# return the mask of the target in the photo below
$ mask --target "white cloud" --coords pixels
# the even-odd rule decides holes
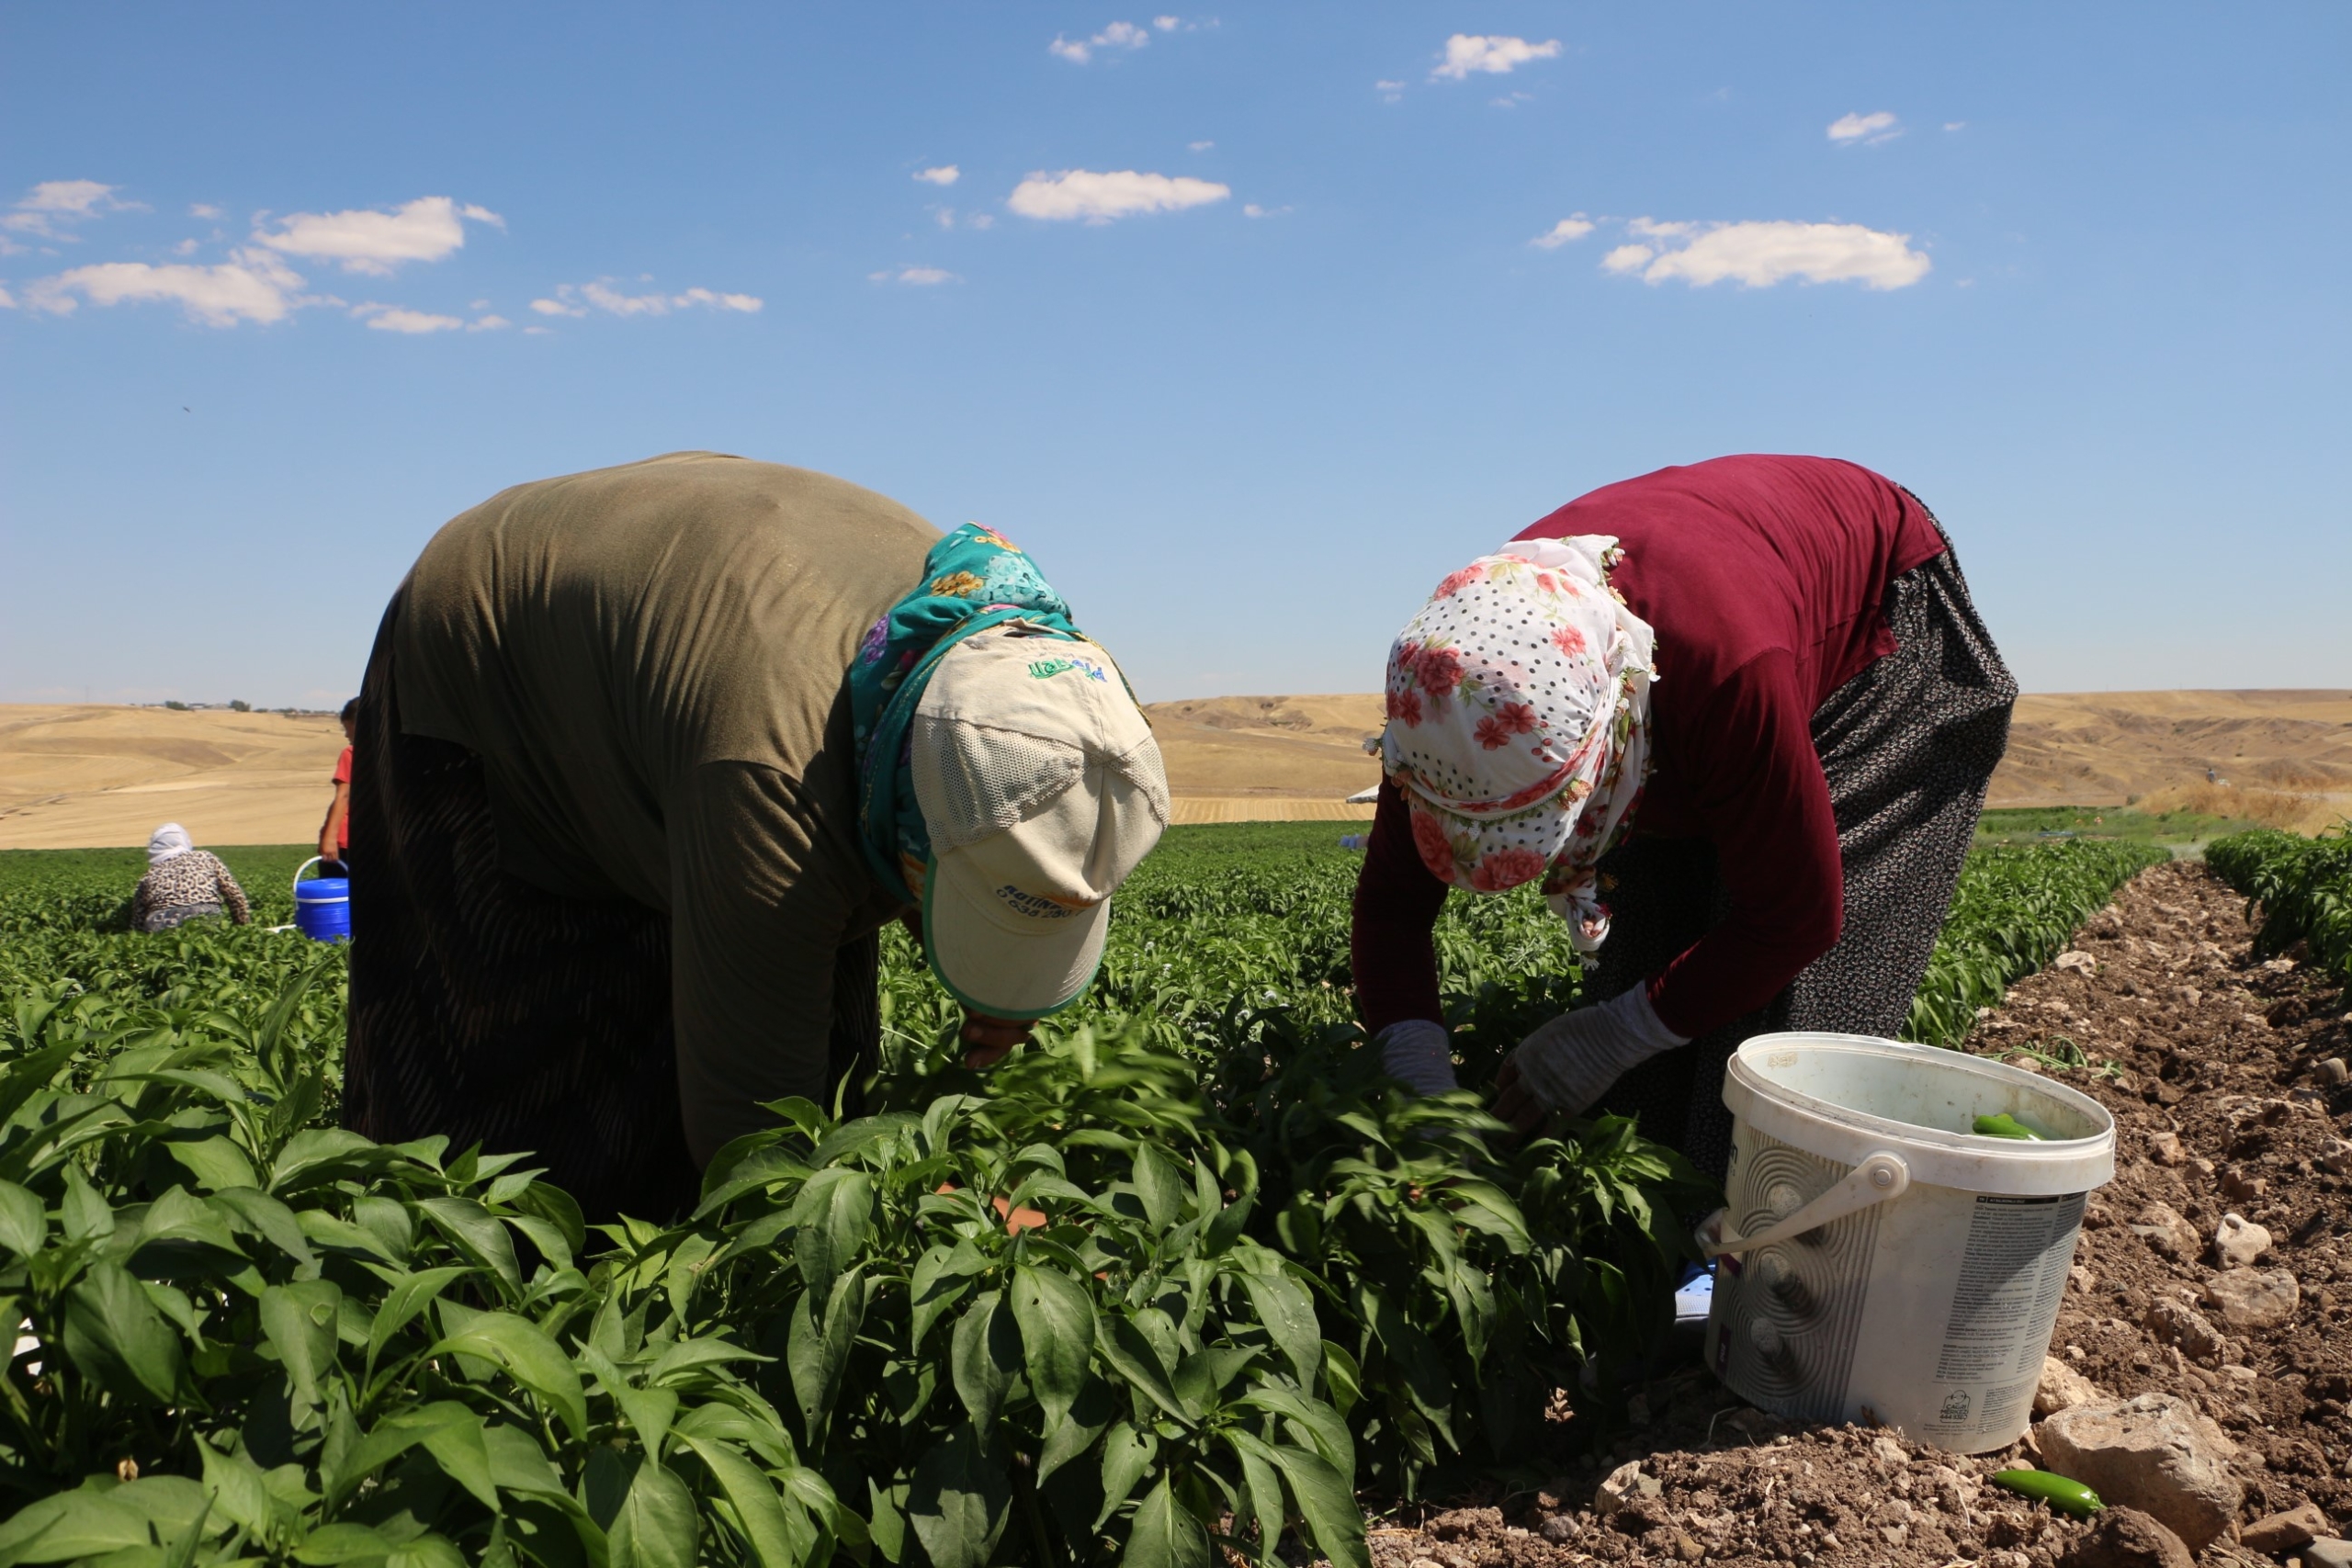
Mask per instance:
[[[922,169],[912,175],[913,179],[944,187],[954,186],[960,177],[960,169],[955,164]]]
[[[1431,79],[1464,80],[1473,72],[1503,75],[1533,60],[1557,58],[1563,47],[1557,39],[1535,44],[1518,37],[1453,34],[1448,39],[1439,64],[1431,70]]]
[[[20,210],[56,213],[78,218],[95,216],[103,202],[107,210],[130,205],[112,198],[117,187],[88,180],[45,181],[34,186],[28,197],[17,204]]]
[[[227,263],[208,266],[118,262],[78,267],[29,285],[26,302],[34,309],[60,316],[73,313],[84,299],[97,307],[160,299],[179,304],[190,319],[207,326],[230,327],[245,321],[264,324],[277,321],[300,306],[328,301],[298,296],[304,280],[266,250],[241,249]]]
[[[916,287],[932,287],[961,280],[958,275],[940,268],[910,265],[893,269],[887,269],[869,274],[869,280],[876,282],[889,282]]]
[[[1840,144],[1860,143],[1872,144],[1889,140],[1901,134],[1897,117],[1890,111],[1878,111],[1866,115],[1849,112],[1831,123],[1826,129],[1827,139]]]
[[[131,209],[145,210],[143,204],[122,200],[114,194],[119,187],[89,180],[65,180],[37,183],[0,221],[0,230],[60,241],[75,239],[69,229],[109,211]],[[0,254],[17,254],[19,247],[9,243]]]
[[[1153,26],[1159,30],[1165,32],[1173,32],[1180,25],[1182,19],[1174,16],[1156,16],[1153,19]]]
[[[1944,122],[1942,129],[1948,132],[1954,132],[1965,129],[1967,122],[1961,120]]]
[[[993,228],[995,221],[994,216],[987,213],[978,213],[971,216],[965,220],[967,226],[977,230],[986,231]]]
[[[275,231],[255,231],[254,240],[280,253],[337,263],[347,272],[383,276],[408,262],[437,262],[464,245],[463,219],[504,227],[501,217],[477,205],[462,206],[447,197],[424,197],[390,210],[356,209],[329,213],[294,213],[280,220]]]
[[[486,314],[469,324],[467,330],[470,332],[494,331],[510,327],[514,324],[506,318],[494,314]]]
[[[224,216],[224,209],[218,206],[209,204],[197,203],[190,206],[188,209],[188,217],[208,220],[217,220]]]
[[[611,287],[613,279],[605,278],[581,285],[559,284],[552,297],[532,299],[529,309],[546,316],[585,317],[594,310],[618,316],[664,316],[677,310],[703,308],[732,312],[757,313],[764,304],[758,297],[739,293],[724,293],[696,287],[672,295],[659,292],[628,296]]]
[[[1211,150],[1216,145],[1213,140],[1202,140],[1188,142],[1188,150],[1197,152]]]
[[[1102,224],[1121,217],[1201,206],[1227,199],[1231,195],[1229,186],[1186,176],[1170,177],[1153,172],[1068,170],[1056,173],[1033,172],[1013,191],[1006,203],[1012,211],[1027,217],[1053,220],[1081,219],[1091,224]]]
[[[5,287],[0,287],[0,309],[17,309],[17,301]]]
[[[1048,46],[1049,52],[1074,63],[1084,64],[1091,61],[1095,48],[1134,50],[1145,48],[1149,43],[1149,32],[1143,27],[1125,21],[1114,21],[1102,31],[1085,39],[1070,39],[1058,34]],[[1176,18],[1160,18],[1172,25]]]
[[[1375,90],[1383,94],[1385,102],[1395,103],[1401,101],[1403,91],[1407,85],[1403,81],[1385,80],[1377,80],[1374,85]]]
[[[355,307],[351,314],[366,320],[369,328],[413,335],[419,335],[463,329],[468,324],[459,318],[370,302]]]
[[[1747,288],[1767,288],[1791,279],[1807,283],[1856,282],[1876,291],[1913,286],[1930,272],[1931,262],[1926,254],[1910,247],[1908,235],[1872,230],[1859,224],[1764,220],[1698,224],[1657,222],[1641,218],[1628,222],[1628,231],[1675,243],[1623,245],[1603,256],[1603,268],[1620,274],[1636,273],[1651,286],[1676,279],[1700,288],[1728,280]]]
[[[199,242],[191,238],[175,243],[171,248],[171,253],[175,255],[186,256],[193,254],[199,248]]]
[[[1540,248],[1555,249],[1583,238],[1593,231],[1596,225],[1582,213],[1578,212],[1557,222],[1552,229],[1532,240],[1531,243]]]
[[[522,329],[525,335],[552,335],[552,329],[542,325],[529,325]]]
[[[1287,214],[1293,210],[1289,205],[1270,209],[1255,203],[1245,204],[1242,209],[1245,217],[1252,219],[1261,219]]]

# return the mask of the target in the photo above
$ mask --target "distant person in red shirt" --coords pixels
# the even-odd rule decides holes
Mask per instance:
[[[349,816],[356,718],[358,702],[355,698],[345,705],[338,716],[346,742],[339,756],[332,776],[334,792],[319,835],[319,855],[325,863],[321,869],[327,875],[348,875]]]
[[[1395,640],[1388,660],[1383,785],[1354,904],[1352,957],[1359,1009],[1392,1075],[1424,1093],[1455,1085],[1430,931],[1450,886],[1495,893],[1537,880],[1579,950],[1598,953],[1579,1008],[1536,1028],[1496,1075],[1496,1114],[1524,1131],[1550,1115],[1616,1111],[1722,1177],[1731,1129],[1720,1091],[1726,1057],[1742,1039],[1780,1029],[1897,1035],[1933,948],[2007,731],[2016,687],[1977,615],[1942,527],[1910,491],[1850,462],[1749,455],[1667,468],[1575,500],[1446,579]]]

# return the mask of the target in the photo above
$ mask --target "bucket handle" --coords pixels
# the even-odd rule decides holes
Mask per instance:
[[[1906,1190],[1911,1180],[1907,1164],[1895,1152],[1882,1149],[1870,1154],[1842,1179],[1800,1208],[1750,1236],[1724,1234],[1702,1242],[1709,1257],[1742,1253],[1789,1240],[1864,1208],[1898,1197]]]
[[[299,901],[299,886],[303,875],[311,867],[323,863],[323,857],[313,856],[297,868],[292,880],[293,886],[296,891],[295,895]]]

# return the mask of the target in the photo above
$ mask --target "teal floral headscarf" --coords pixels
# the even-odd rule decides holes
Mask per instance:
[[[922,582],[870,627],[848,674],[859,776],[859,828],[869,867],[887,891],[920,904],[932,845],[911,780],[910,725],[936,662],[956,641],[990,626],[1015,621],[1073,639],[1083,639],[1066,604],[1017,546],[981,524],[968,523],[944,536],[926,556]]]

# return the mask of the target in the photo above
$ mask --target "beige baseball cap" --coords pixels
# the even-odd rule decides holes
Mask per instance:
[[[970,1010],[1015,1020],[1042,1017],[1072,1002],[1091,982],[1101,960],[1114,892],[1154,846],[1170,818],[1170,797],[1159,749],[1118,670],[1101,647],[1007,622],[965,637],[940,659],[910,725],[911,773],[933,852],[922,892],[928,960],[952,995]]]

